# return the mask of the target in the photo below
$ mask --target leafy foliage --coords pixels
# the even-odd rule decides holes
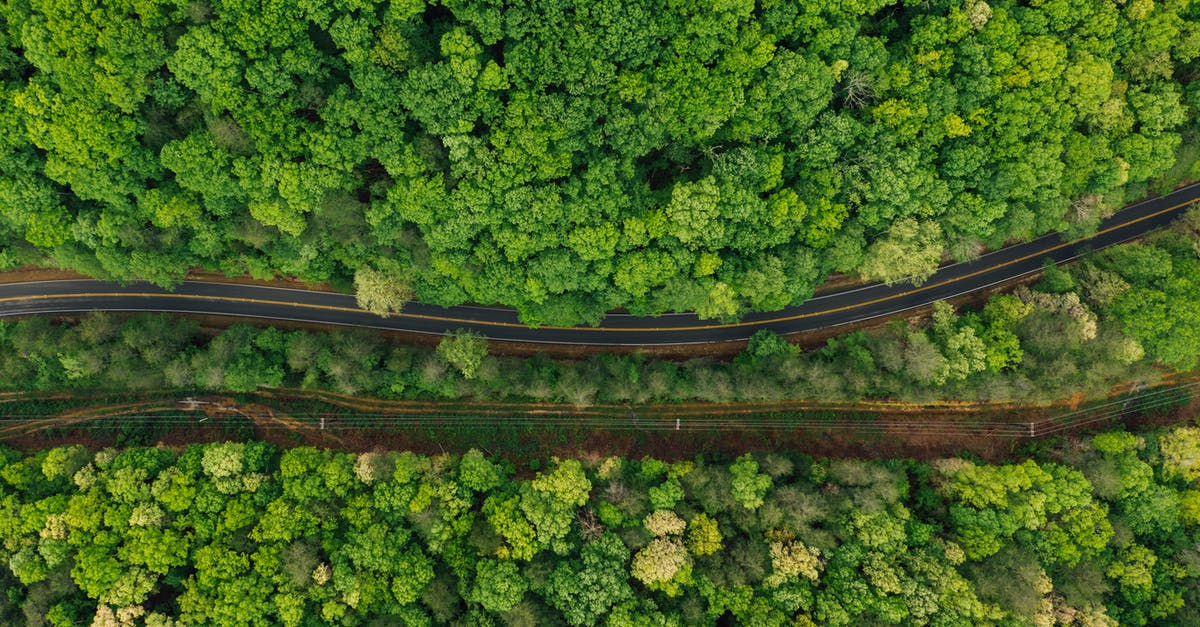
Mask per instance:
[[[199,334],[194,322],[154,314],[123,319],[92,313],[73,325],[34,318],[0,323],[0,368],[7,374],[2,386],[11,389],[97,388],[127,390],[163,387],[239,391],[285,385],[391,398],[516,398],[586,405],[594,403],[641,403],[672,400],[761,401],[791,398],[838,400],[868,397],[1052,400],[1078,393],[1099,397],[1131,381],[1153,382],[1162,376],[1157,364],[1183,368],[1200,357],[1200,290],[1192,289],[1200,280],[1197,210],[1147,242],[1109,248],[1067,269],[1048,270],[1040,283],[991,298],[980,311],[959,311],[937,302],[928,324],[892,323],[884,328],[832,338],[819,350],[808,352],[767,331],[758,332],[731,363],[698,358],[683,362],[604,354],[582,360],[552,360],[543,355],[527,358],[488,355],[487,338],[462,331],[445,338],[436,349],[388,344],[368,333],[348,331],[321,333],[235,325],[213,338]],[[649,487],[648,496],[656,509],[671,509],[680,497],[681,472]],[[738,496],[753,510],[758,484],[771,477],[738,465]],[[494,481],[480,474],[481,486]]]
[[[412,297],[435,304],[500,303],[515,306],[528,324],[593,322],[613,307],[640,313],[686,310],[721,319],[804,301],[828,271],[852,271],[889,281],[926,277],[946,252],[962,260],[978,249],[1056,229],[1089,230],[1118,201],[1125,185],[1133,197],[1172,166],[1176,149],[1194,128],[1198,55],[1195,11],[1182,2],[986,2],[712,3],[605,0],[584,5],[564,0],[251,3],[159,0],[74,6],[55,0],[6,3],[0,21],[0,268],[28,262],[57,264],[106,278],[174,284],[190,266],[263,278],[280,275],[356,288],[363,305],[386,313]],[[1126,310],[1151,310],[1157,305],[1133,299]]]
[[[475,377],[487,354],[487,339],[478,334],[460,330],[445,337],[439,344],[437,348],[437,354],[449,364],[453,366],[468,380]]]
[[[408,453],[354,454],[304,447],[284,451],[257,442],[91,451],[77,445],[27,453],[0,452],[0,581],[10,602],[0,606],[0,621],[16,624],[318,624],[504,622],[710,625],[767,621],[782,624],[1050,624],[1057,616],[1093,624],[1194,623],[1200,581],[1194,568],[1198,527],[1195,482],[1167,470],[1200,455],[1192,427],[1135,435],[1117,431],[1047,451],[1056,460],[987,465],[952,458],[934,462],[827,460],[780,454],[743,456],[729,466],[698,461],[669,465],[655,460],[557,461],[533,478],[508,479],[508,463],[473,453],[426,458]],[[633,513],[665,471],[683,491],[674,508],[615,518],[607,509]],[[774,477],[771,482],[752,481],[761,504],[751,513],[729,493],[730,476]]]

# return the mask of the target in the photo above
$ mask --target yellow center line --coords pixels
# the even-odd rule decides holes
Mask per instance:
[[[88,292],[71,294],[52,294],[48,295],[9,297],[0,298],[0,302],[52,299],[85,298],[123,297],[169,298],[271,305],[282,305],[294,307],[363,314],[370,312],[357,308],[283,301],[236,297],[167,293]],[[469,324],[481,324],[493,326],[502,326],[529,329],[528,325],[513,323],[476,321],[428,315],[399,313],[390,316],[414,318]]]
[[[901,292],[858,303],[812,312],[756,321],[722,324],[643,328],[627,327],[577,327],[541,326],[536,329],[564,330],[579,332],[661,332],[707,330],[756,326],[791,321],[846,311],[901,298],[957,282],[1034,258],[1167,213],[1198,201],[1190,200],[1132,220],[1100,230],[1091,236],[1064,242],[1006,262],[983,268],[961,276],[925,285]],[[370,313],[357,308],[249,298],[168,293],[134,293],[108,292],[102,293],[55,294],[0,298],[0,303],[7,302],[78,298],[128,297],[171,298],[270,305],[284,305],[292,307],[351,313]],[[387,317],[418,319],[459,324],[531,329],[528,325],[515,323],[483,321],[431,315],[400,312]]]

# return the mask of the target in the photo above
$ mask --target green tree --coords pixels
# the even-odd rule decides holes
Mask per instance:
[[[459,330],[448,335],[438,344],[437,353],[446,363],[453,366],[467,379],[474,379],[478,371],[487,355],[487,339],[479,334],[463,330]]]
[[[389,265],[386,270],[365,266],[358,268],[354,274],[354,281],[356,300],[359,307],[382,315],[401,311],[405,303],[413,298],[413,292],[408,283],[398,274],[398,269]]]
[[[993,554],[1000,549],[1008,538],[1014,537],[1034,549],[1044,562],[1071,565],[1102,550],[1113,533],[1104,507],[1092,499],[1092,486],[1079,471],[1052,464],[1041,466],[1030,460],[1018,465],[987,467],[968,464],[947,466],[951,480],[947,488],[948,494],[953,500],[950,515],[956,533],[968,557],[978,559]]]
[[[721,550],[723,537],[720,532],[717,521],[705,513],[700,513],[688,521],[686,540],[687,547],[692,554],[700,557],[713,554]]]
[[[471,598],[489,611],[499,613],[506,612],[519,603],[528,589],[528,582],[520,573],[515,563],[506,560],[482,559],[476,563],[476,575]]]
[[[746,509],[755,510],[763,504],[766,495],[772,484],[770,476],[758,473],[759,466],[752,456],[748,454],[740,457],[729,468],[732,478],[731,486],[734,498]]]
[[[562,613],[570,625],[597,624],[617,604],[633,598],[634,594],[629,584],[626,564],[630,557],[629,551],[617,536],[606,532],[596,540],[583,546],[579,561],[565,561],[556,568],[547,581],[545,593],[548,602]]]
[[[936,270],[942,254],[940,225],[929,222],[921,223],[913,219],[906,219],[893,224],[888,230],[885,237],[873,243],[868,249],[859,271],[864,278],[881,281],[888,284],[903,280],[909,280],[915,284],[920,284]]]
[[[460,458],[459,465],[459,480],[463,485],[472,490],[485,493],[501,485],[505,478],[504,469],[490,461],[477,449],[471,449]]]
[[[670,538],[656,538],[634,555],[631,565],[631,575],[651,589],[660,590],[673,597],[680,594],[683,586],[691,583],[691,574],[692,568],[691,559],[681,540]]]
[[[1160,447],[1163,459],[1163,472],[1169,477],[1180,477],[1186,481],[1193,482],[1200,478],[1200,429],[1193,427],[1180,427],[1167,432],[1160,440]]]

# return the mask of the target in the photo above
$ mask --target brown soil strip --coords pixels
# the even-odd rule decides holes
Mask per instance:
[[[187,273],[186,280],[203,281],[274,287],[282,287],[306,290],[338,293],[342,293],[327,282],[321,283],[307,283],[292,277],[279,276],[269,280],[256,279],[246,276],[228,276],[220,273],[198,268],[194,268]]]
[[[21,435],[26,435],[54,428],[76,426],[88,421],[126,415],[179,410],[175,404],[165,404],[159,401],[142,402],[93,406],[70,410],[59,415],[34,421],[14,421],[15,424],[0,427],[0,439]],[[10,421],[0,421],[1,425]]]
[[[839,273],[833,273],[828,276],[824,282],[814,288],[814,296],[825,294],[866,285],[868,282],[855,275],[850,275]]]
[[[255,437],[281,446],[318,445],[353,451],[406,450],[433,454],[478,448],[521,462],[555,455],[577,457],[620,455],[639,457],[647,455],[672,460],[705,456],[732,457],[750,451],[796,452],[831,457],[910,457],[928,459],[969,451],[991,461],[1012,458],[1029,440],[1014,435],[1005,424],[1037,422],[1047,417],[1046,408],[1004,407],[988,411],[959,407],[882,404],[876,416],[848,415],[844,420],[810,421],[800,427],[785,422],[767,423],[751,428],[732,429],[748,419],[708,405],[707,422],[692,416],[694,427],[681,417],[681,428],[637,429],[628,424],[615,428],[587,426],[585,418],[573,423],[575,408],[528,408],[529,416],[559,417],[563,419],[496,426],[488,417],[514,416],[511,407],[502,413],[486,407],[449,411],[445,403],[415,403],[394,414],[405,427],[353,428],[339,423],[339,415],[326,413],[320,423],[298,419],[277,407],[261,403],[237,404],[225,397],[203,397],[198,400],[212,420],[189,424],[187,429],[172,430],[159,444],[171,446],[229,439],[222,420],[238,415],[251,421]],[[86,422],[111,416],[187,410],[184,404],[159,400],[81,408],[39,421],[0,429],[6,444],[37,449],[60,443],[83,443],[95,447],[112,443],[116,435],[110,431],[88,431]],[[378,411],[380,401],[335,397],[323,399],[324,403],[337,400],[360,411]],[[1161,423],[1194,414],[1200,399],[1190,406],[1151,418]],[[275,391],[263,394],[264,399],[286,402],[285,394]],[[58,426],[68,431],[48,439],[45,430]],[[479,417],[477,425],[464,417]]]
[[[22,266],[6,272],[0,272],[0,283],[12,283],[53,280],[87,279],[91,277],[71,271],[31,266]]]

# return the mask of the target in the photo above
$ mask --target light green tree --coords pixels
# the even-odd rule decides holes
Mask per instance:
[[[360,308],[385,316],[402,310],[406,302],[412,300],[414,293],[406,279],[401,274],[397,263],[379,263],[382,267],[361,266],[355,271],[354,280],[356,302]]]
[[[888,284],[908,279],[915,284],[920,284],[936,271],[942,254],[941,229],[938,223],[930,221],[920,222],[912,218],[906,218],[896,222],[888,228],[886,235],[869,246],[859,271],[864,278],[881,281]]]
[[[688,522],[686,537],[686,546],[693,555],[700,556],[710,555],[721,550],[723,538],[719,530],[717,521],[705,513],[699,513]]]
[[[751,455],[747,454],[738,458],[729,468],[732,479],[732,492],[735,499],[747,509],[754,510],[762,505],[767,492],[773,483],[769,475],[758,472],[758,465]]]
[[[682,590],[682,586],[691,583],[692,560],[682,541],[676,538],[656,538],[634,556],[631,566],[631,575],[652,589],[660,590],[671,596],[677,596]]]
[[[438,355],[447,363],[455,367],[467,379],[474,379],[487,354],[487,341],[485,337],[477,333],[463,330],[458,330],[447,335],[439,344],[436,350]]]

